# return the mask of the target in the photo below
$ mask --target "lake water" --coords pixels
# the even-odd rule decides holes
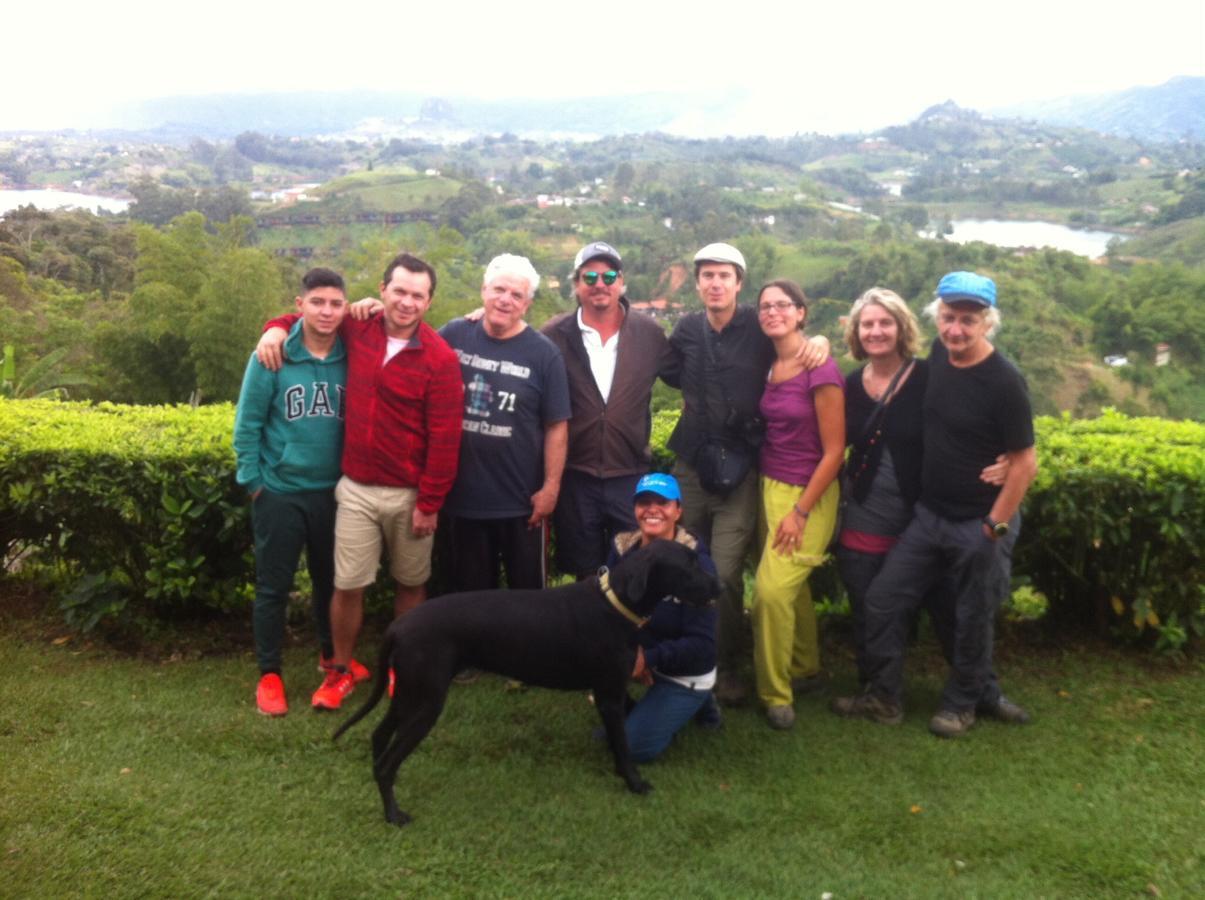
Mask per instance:
[[[953,233],[945,236],[947,240],[963,243],[979,241],[1005,247],[1050,247],[1090,258],[1103,256],[1111,239],[1125,236],[1110,232],[1073,229],[1063,225],[1039,221],[1018,221],[965,219],[952,221]]]
[[[0,215],[23,206],[33,204],[37,209],[48,210],[71,208],[89,209],[97,213],[102,209],[112,213],[126,212],[131,201],[65,191],[51,190],[41,190],[0,190]]]

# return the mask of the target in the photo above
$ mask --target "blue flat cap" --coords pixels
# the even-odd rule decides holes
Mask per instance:
[[[947,274],[941,278],[937,290],[937,295],[941,300],[951,302],[974,302],[986,307],[993,307],[997,305],[996,299],[997,295],[996,286],[992,279],[972,272],[956,271]]]

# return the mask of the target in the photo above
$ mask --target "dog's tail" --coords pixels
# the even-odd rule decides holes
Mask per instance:
[[[366,716],[379,702],[385,692],[389,677],[390,662],[393,648],[392,629],[387,629],[378,656],[376,674],[371,693],[363,705],[336,730],[332,736],[332,741],[336,740],[346,731]]]

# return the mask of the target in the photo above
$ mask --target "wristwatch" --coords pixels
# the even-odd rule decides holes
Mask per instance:
[[[990,516],[984,516],[982,521],[993,534],[996,539],[1006,536],[1009,532],[1009,526],[1007,522],[993,522]]]

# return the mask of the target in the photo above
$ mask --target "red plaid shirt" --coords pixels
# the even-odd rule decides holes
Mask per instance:
[[[380,314],[365,322],[346,317],[339,330],[348,355],[344,449],[342,460],[342,473],[361,484],[418,488],[417,507],[427,514],[439,511],[456,475],[463,414],[463,384],[459,360],[443,339],[425,323],[420,323],[406,348],[385,363],[386,335]],[[300,316],[289,314],[269,321],[265,327],[289,328]]]

